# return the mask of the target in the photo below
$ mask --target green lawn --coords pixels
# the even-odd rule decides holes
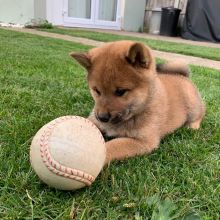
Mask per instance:
[[[127,36],[122,36],[114,34],[104,33],[92,31],[83,30],[79,29],[63,28],[59,28],[55,27],[51,29],[40,29],[38,30],[44,31],[62,34],[78,37],[87,38],[99,41],[107,42],[111,41],[124,40],[124,39],[138,41],[144,42],[152,48],[156,50],[164,51],[168,52],[177,53],[188,55],[205,58],[211,59],[215,60],[220,61],[220,49],[218,48],[212,48],[201,46],[197,46],[180,43],[169,42],[165,41],[155,40],[137,37]]]
[[[219,210],[220,204],[220,152],[219,148],[220,130],[220,71],[192,66],[192,79],[199,88],[207,106],[207,115],[199,131],[194,131],[183,128],[165,138],[162,142],[159,149],[149,156],[138,157],[122,162],[115,162],[108,168],[104,169],[91,187],[74,192],[65,192],[52,189],[41,182],[30,167],[29,158],[29,148],[31,140],[39,128],[54,118],[64,115],[75,115],[88,116],[93,103],[88,90],[84,72],[68,55],[70,51],[86,51],[89,47],[74,43],[15,32],[0,29],[0,165],[0,219],[86,219],[135,219],[170,220],[169,214],[176,219],[182,219],[190,213],[198,214],[204,220],[215,220],[220,218]],[[190,219],[200,219],[195,217]]]

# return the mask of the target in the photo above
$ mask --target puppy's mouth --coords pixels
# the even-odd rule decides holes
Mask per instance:
[[[131,113],[130,108],[125,109],[123,112],[121,112],[117,113],[115,117],[113,117],[110,121],[110,123],[114,124],[118,124],[122,122],[126,121],[131,118]]]
[[[110,122],[113,124],[118,124],[123,121],[123,117],[120,115],[115,116],[114,118],[112,118]]]
[[[120,112],[111,112],[107,114],[103,114],[102,116],[97,114],[96,112],[95,115],[97,119],[98,120],[104,124],[114,124],[114,125],[122,123],[128,120],[133,117],[132,105],[128,106],[127,108]]]

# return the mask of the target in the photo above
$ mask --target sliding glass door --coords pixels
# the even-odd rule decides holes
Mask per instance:
[[[86,19],[90,19],[91,17],[91,0],[68,0],[68,17],[77,18]]]
[[[70,26],[79,26],[107,28],[110,27],[115,27],[115,29],[119,29],[120,27],[120,4],[121,0],[64,0],[64,23],[69,24],[73,24]]]
[[[117,9],[117,0],[99,0],[97,6],[98,16],[97,20],[110,21],[116,21]]]

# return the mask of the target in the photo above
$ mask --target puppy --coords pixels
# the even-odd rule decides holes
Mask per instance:
[[[199,92],[188,78],[189,72],[187,67],[181,64],[166,64],[157,66],[159,73],[156,70],[155,60],[150,49],[144,44],[130,41],[119,41],[106,44],[100,47],[92,49],[87,53],[71,53],[72,57],[88,71],[87,77],[88,83],[95,105],[89,118],[106,135],[115,138],[106,142],[107,155],[106,158],[106,163],[116,160],[120,160],[138,155],[148,154],[158,147],[161,138],[182,126],[185,125],[193,129],[198,129],[205,113],[205,107],[201,99]]]

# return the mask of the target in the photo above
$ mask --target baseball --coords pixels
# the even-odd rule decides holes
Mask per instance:
[[[41,180],[52,187],[63,190],[74,190],[91,185],[98,175],[103,167],[106,154],[104,137],[95,125],[87,119],[77,116],[63,116],[52,121],[42,127],[33,138],[30,149],[30,157],[31,165]]]

